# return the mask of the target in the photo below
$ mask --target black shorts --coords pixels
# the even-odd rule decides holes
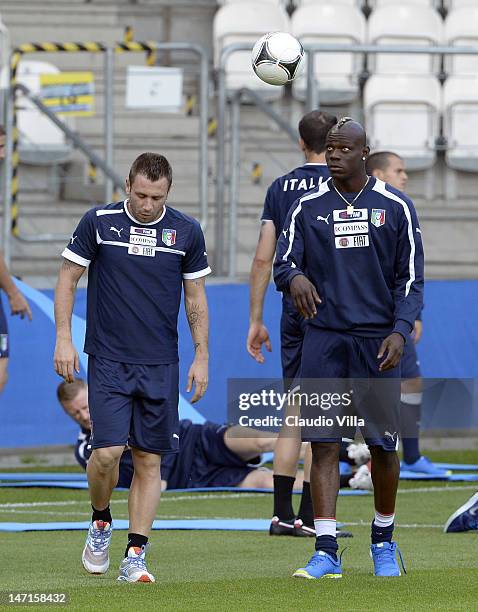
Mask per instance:
[[[155,365],[129,364],[113,361],[100,357],[90,356],[88,363],[88,397],[92,428],[90,442],[92,449],[127,445],[150,453],[159,454],[177,452],[179,447],[178,422],[179,378],[178,363]]]

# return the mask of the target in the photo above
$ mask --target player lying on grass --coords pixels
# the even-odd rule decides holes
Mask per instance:
[[[260,462],[260,454],[274,450],[276,438],[264,437],[260,431],[245,427],[221,425],[210,422],[195,424],[188,420],[181,420],[179,425],[180,449],[178,454],[168,454],[163,457],[161,465],[161,490],[168,489],[235,486],[241,488],[273,488],[273,475],[270,470],[252,465]],[[91,453],[89,446],[91,431],[91,424],[88,403],[88,389],[85,381],[78,379],[71,383],[61,382],[57,389],[57,397],[65,412],[79,424],[81,429],[75,448],[75,458],[85,470]],[[129,488],[133,475],[133,464],[130,449],[125,449],[120,459],[117,486]],[[294,487],[300,491],[303,481],[303,471],[298,471]]]

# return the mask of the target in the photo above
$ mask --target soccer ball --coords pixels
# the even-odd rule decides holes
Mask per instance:
[[[304,54],[304,50],[301,44],[298,40],[288,33],[280,32],[272,32],[263,36],[255,43],[252,53],[252,67],[256,75],[263,81],[269,84],[279,86],[291,81],[299,74],[303,60]]]

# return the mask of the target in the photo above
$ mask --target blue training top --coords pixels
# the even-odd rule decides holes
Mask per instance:
[[[283,233],[279,239],[274,267],[274,278],[279,291],[289,291],[290,282],[297,274],[304,274],[315,286],[322,301],[317,307],[317,315],[306,323],[320,327],[366,337],[385,337],[393,331],[401,333],[406,338],[410,333],[423,305],[424,264],[422,240],[417,217],[412,201],[402,193],[372,176],[351,210],[335,190],[331,179],[323,182],[317,190],[299,199],[288,215]]]
[[[178,362],[178,349],[177,322],[183,279],[194,279],[210,274],[202,229],[197,221],[166,205],[160,218],[152,223],[141,224],[132,216],[125,201],[91,209],[83,217],[62,254],[66,259],[88,268],[87,325],[84,351],[88,354],[126,363],[156,365]]]
[[[261,220],[265,221],[270,220],[274,223],[276,234],[276,239],[278,239],[284,226],[287,214],[294,203],[297,199],[306,193],[318,187],[322,182],[330,176],[327,165],[320,163],[307,163],[276,179],[269,187],[266,196]]]

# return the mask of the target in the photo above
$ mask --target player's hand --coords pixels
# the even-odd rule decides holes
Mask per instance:
[[[9,301],[12,315],[16,315],[19,314],[22,320],[26,315],[31,322],[32,319],[32,313],[29,305],[23,294],[17,290],[9,295]]]
[[[195,358],[189,370],[187,386],[186,392],[191,392],[193,387],[193,382],[195,385],[194,395],[191,400],[192,405],[204,396],[208,386],[208,358]]]
[[[403,351],[404,343],[404,339],[402,335],[396,332],[394,332],[384,339],[380,347],[377,357],[380,360],[386,353],[386,358],[379,364],[379,371],[385,371],[394,368],[399,364]]]
[[[54,356],[54,368],[57,374],[65,380],[65,382],[70,383],[75,380],[75,372],[79,374],[80,370],[79,365],[79,356],[71,341],[72,340],[61,339],[57,339]]]
[[[316,304],[320,304],[321,300],[315,287],[304,275],[300,274],[293,278],[290,284],[290,292],[294,302],[295,307],[302,316],[306,319],[310,319],[316,316],[317,312]]]
[[[265,359],[261,351],[262,345],[265,344],[266,349],[268,352],[272,352],[271,344],[268,330],[263,323],[253,322],[250,325],[246,344],[248,353],[259,363],[264,363]]]
[[[417,344],[420,340],[422,336],[423,329],[423,325],[421,320],[416,320],[414,326],[414,332],[412,336],[414,344]]]

